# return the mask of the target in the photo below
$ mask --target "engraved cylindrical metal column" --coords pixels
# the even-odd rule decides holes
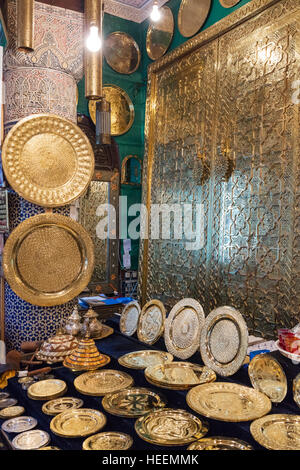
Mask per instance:
[[[17,0],[17,48],[22,51],[33,51],[34,47],[34,0]]]
[[[86,46],[85,51],[85,95],[87,99],[98,100],[102,95],[102,53],[101,48],[98,50],[89,50]],[[85,33],[86,39],[90,33],[91,35],[91,28],[97,28],[99,39],[102,35],[102,32],[103,0],[85,0]]]

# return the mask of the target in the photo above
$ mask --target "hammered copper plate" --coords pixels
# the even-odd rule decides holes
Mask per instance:
[[[139,317],[138,325],[137,330],[137,335],[139,340],[149,345],[153,345],[162,335],[164,331],[164,327],[166,316],[166,311],[164,306],[162,302],[154,299],[146,303],[142,309],[141,313]]]
[[[135,429],[140,438],[152,444],[167,446],[180,445],[185,445],[189,444],[195,440],[200,439],[206,435],[208,431],[208,424],[185,410],[177,409],[164,409],[151,412],[144,416],[139,418],[135,423]]]
[[[164,55],[168,49],[171,43],[173,37],[174,29],[174,19],[172,11],[169,7],[165,6],[160,8],[161,18],[156,22],[150,23],[148,28],[146,40],[146,48],[148,55],[152,60],[156,60]]]
[[[29,416],[19,416],[21,417],[17,417],[9,419],[4,422],[1,427],[4,432],[13,433],[19,433],[23,432],[28,431],[36,427],[38,421],[34,418]]]
[[[286,375],[278,361],[269,354],[259,354],[253,358],[248,367],[248,373],[252,386],[269,397],[273,403],[279,403],[283,401],[287,393],[287,380]]]
[[[246,451],[253,450],[253,447],[247,443],[241,440],[235,438],[225,437],[208,437],[210,438],[205,438],[195,442],[190,445],[186,450],[207,450],[213,451],[220,450],[222,451],[227,450],[231,451],[233,450],[242,451]]]
[[[149,389],[141,387],[136,387],[132,388],[127,388],[121,391],[106,395],[102,400],[102,405],[105,410],[111,414],[124,417],[135,418],[142,416],[156,409],[165,407],[167,402],[165,398],[160,394]]]
[[[131,100],[128,95],[124,90],[119,87],[115,85],[105,85],[103,88],[104,98],[110,103],[111,109],[111,136],[117,136],[122,135],[129,131],[133,124],[135,115],[134,111],[134,107]],[[96,125],[96,106],[97,100],[89,100],[89,113],[92,120]]]
[[[18,417],[22,415],[25,411],[25,408],[21,406],[12,406],[0,410],[0,419],[8,419]]]
[[[271,411],[272,404],[269,398],[262,393],[252,388],[232,383],[218,382],[196,386],[187,393],[186,400],[189,407],[198,413],[209,418],[227,422],[233,422],[252,421],[265,415]]]
[[[182,0],[181,3],[178,15],[178,27],[181,35],[185,37],[189,37],[195,35],[200,29],[203,25],[209,13],[211,4],[211,0]]]
[[[300,407],[300,372],[293,381],[293,397],[296,404]]]
[[[133,379],[130,375],[120,371],[107,369],[105,369],[98,371],[93,371],[85,373],[81,375],[74,380],[74,385],[77,390],[81,393],[86,395],[101,396],[130,387],[133,383]]]
[[[214,371],[208,368],[187,362],[172,362],[170,363],[160,364],[153,367],[150,367],[145,370],[145,377],[148,382],[159,387],[177,390],[185,390],[200,384],[212,382],[216,380],[216,375]]]
[[[250,426],[250,431],[254,439],[262,446],[270,450],[300,450],[300,415],[278,414],[272,414],[256,420]]]
[[[94,435],[88,438],[84,441],[82,446],[83,450],[117,450],[115,451],[127,450],[131,447],[133,443],[133,439],[127,434],[122,433],[118,432],[105,432]]]
[[[139,351],[128,353],[122,356],[118,360],[119,364],[125,367],[133,369],[142,370],[156,365],[163,364],[167,362],[173,362],[173,355],[167,352],[155,350],[142,350]]]
[[[225,8],[230,8],[236,5],[241,1],[239,0],[219,0],[220,4]]]
[[[98,410],[85,408],[74,409],[63,412],[55,416],[50,423],[50,428],[53,433],[61,437],[72,438],[84,437],[96,433],[104,427],[106,423],[106,418],[104,414]]]
[[[138,45],[132,36],[124,32],[117,31],[109,34],[105,40],[104,47],[104,55],[107,62],[110,67],[115,71],[121,74],[131,74],[135,72],[138,68],[140,64],[141,56],[140,50]]]
[[[3,268],[6,279],[13,291],[22,299],[34,305],[43,306],[50,306],[63,304],[75,298],[89,283],[94,268],[94,247],[90,235],[81,225],[70,218],[59,214],[43,213],[27,219],[18,225],[12,232],[6,242],[3,253]]]
[[[28,431],[18,434],[12,441],[12,445],[14,449],[21,450],[35,450],[45,446],[50,442],[50,436],[47,432],[37,429],[32,430]]]
[[[83,406],[83,400],[79,399],[80,398],[68,397],[61,397],[63,398],[58,398],[47,402],[43,404],[42,409],[42,410],[45,414],[54,416],[62,412],[72,409],[77,409]]]
[[[57,379],[46,379],[48,380],[43,380],[33,383],[35,384],[30,385],[27,391],[28,397],[34,400],[49,400],[54,399],[59,397],[65,393],[67,389],[67,385],[63,380]]]
[[[85,192],[92,178],[94,171],[94,153],[88,138],[76,124],[59,116],[48,114],[37,114],[22,119],[10,130],[3,144],[2,157],[3,167],[7,180],[14,190],[26,200],[43,207],[60,207],[71,203]]]
[[[214,310],[206,317],[205,322],[200,335],[200,351],[203,362],[221,376],[232,376],[243,364],[247,354],[248,342],[248,330],[245,320],[239,312],[233,308],[224,306],[226,307],[220,307]]]
[[[135,301],[133,301],[127,304],[126,304],[121,314],[120,321],[119,325],[121,333],[125,334],[127,336],[131,336],[136,332],[139,318],[141,311],[141,309],[139,303]]]
[[[184,360],[189,358],[196,352],[199,347],[200,341],[200,336],[205,320],[205,315],[202,306],[194,299],[186,298],[178,302],[171,310],[165,323],[164,339],[168,351],[176,357]]]

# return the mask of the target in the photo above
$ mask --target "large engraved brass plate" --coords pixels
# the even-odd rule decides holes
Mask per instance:
[[[85,373],[81,375],[74,380],[74,385],[77,390],[81,393],[86,395],[103,396],[109,393],[122,390],[129,387],[133,385],[133,379],[130,375],[125,373],[121,371],[105,369],[100,371],[90,372]]]
[[[128,34],[123,32],[113,32],[105,39],[104,50],[104,55],[107,62],[112,69],[119,73],[124,74],[131,74],[136,71],[140,63],[141,55],[139,47],[135,40]]]
[[[75,409],[62,412],[55,416],[50,423],[50,428],[53,433],[61,437],[72,438],[84,437],[96,433],[104,427],[106,423],[106,418],[104,414],[97,410],[84,408],[79,409]]]
[[[102,405],[105,410],[111,414],[118,416],[134,418],[144,415],[158,408],[162,408],[166,406],[166,399],[158,393],[146,388],[127,388],[127,389],[106,395],[102,401]]]
[[[178,16],[178,27],[180,32],[183,36],[188,37],[195,35],[200,29],[203,25],[208,15],[210,8],[211,4],[211,0],[182,0],[179,11]]]
[[[93,271],[94,259],[94,253],[93,244],[89,235],[82,226],[70,218],[58,214],[46,213],[29,218],[16,227],[6,242],[3,254],[3,268],[6,279],[13,291],[20,297],[33,305],[46,306],[59,305],[67,302],[75,297],[87,286]]]
[[[152,60],[156,60],[165,54],[165,53],[169,47],[173,37],[174,27],[174,19],[172,11],[168,6],[164,6],[160,9],[161,15],[159,20],[154,23],[150,23],[148,28],[146,40],[146,48],[148,55]]]
[[[158,300],[154,299],[145,304],[140,314],[139,319],[137,330],[137,335],[139,340],[147,344],[152,345],[162,336],[164,329],[166,314],[165,308],[163,304]]]
[[[69,204],[86,191],[94,172],[94,154],[89,140],[77,125],[59,116],[49,114],[31,115],[19,121],[9,132],[4,142],[2,154],[3,167],[7,179],[13,189],[25,199],[31,202],[44,207],[56,207]]]
[[[216,375],[214,371],[208,368],[187,362],[172,362],[170,363],[160,364],[155,366],[149,367],[145,371],[145,377],[148,382],[159,387],[177,390],[185,390],[197,385],[216,381]]]
[[[261,417],[269,413],[272,407],[272,403],[268,397],[262,393],[254,389],[236,384],[232,383],[214,383],[210,384],[206,384],[195,387],[189,391],[186,397],[187,403],[191,409],[204,416],[217,420],[231,422],[251,421]]]
[[[300,450],[300,415],[280,414],[272,414],[274,415],[269,415],[255,421],[250,426],[250,431],[254,439],[261,445],[270,450]]]
[[[141,309],[139,303],[135,301],[126,304],[121,314],[119,326],[120,326],[120,331],[127,336],[131,336],[136,332],[138,324],[139,317],[141,312]]]
[[[273,403],[279,403],[283,401],[287,393],[287,379],[284,371],[278,361],[269,354],[259,354],[253,358],[248,367],[248,372],[252,386],[269,397]]]
[[[68,397],[64,397],[62,398],[58,398],[47,402],[42,406],[42,410],[45,414],[54,416],[62,412],[72,409],[77,409],[83,406],[83,400],[79,399],[80,398]]]
[[[125,354],[118,359],[119,364],[125,367],[136,369],[144,369],[168,362],[172,362],[173,358],[172,354],[163,351],[153,350],[141,350],[143,351],[138,351]]]

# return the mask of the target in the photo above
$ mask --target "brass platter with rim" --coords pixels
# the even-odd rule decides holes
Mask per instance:
[[[300,415],[280,414],[272,414],[256,420],[251,423],[250,427],[250,431],[254,439],[262,446],[270,450],[300,450]]]
[[[279,403],[283,401],[287,393],[287,379],[284,371],[278,361],[269,354],[259,354],[253,358],[248,367],[248,373],[252,386],[269,397],[273,403]]]
[[[190,37],[196,34],[200,29],[203,25],[209,13],[211,4],[211,0],[182,0],[181,3],[178,15],[178,27],[180,32],[182,36],[186,37]]]
[[[48,114],[36,114],[20,120],[10,131],[6,137],[3,145],[2,156],[3,168],[8,182],[15,191],[26,200],[43,207],[59,207],[69,204],[81,196],[86,190],[92,178],[94,171],[94,153],[88,138],[76,124],[59,116]]]
[[[300,372],[295,378],[293,381],[293,397],[295,402],[299,407],[300,409]]]
[[[106,395],[102,400],[102,407],[109,413],[118,416],[132,418],[136,418],[144,415],[156,409],[160,409],[166,406],[166,399],[160,394],[144,387],[134,387],[132,388],[127,388],[121,391]]]
[[[68,397],[63,397],[55,399],[54,399],[47,402],[43,404],[42,409],[43,413],[47,414],[48,415],[54,416],[62,412],[72,409],[77,409],[82,407],[83,405],[83,400],[79,399],[80,398]]]
[[[204,438],[193,443],[186,450],[209,450],[213,451],[218,450],[227,450],[248,451],[253,450],[252,446],[245,442],[241,440],[235,438],[225,437],[210,437],[208,438]]]
[[[111,107],[111,136],[117,136],[122,135],[129,131],[133,124],[135,115],[134,108],[133,104],[127,93],[122,89],[115,85],[104,85],[103,88],[103,92],[106,100],[110,103]],[[89,113],[92,120],[96,125],[96,104],[97,100],[89,100]]]
[[[221,421],[230,422],[235,422],[252,421],[265,415],[271,411],[272,403],[268,397],[255,389],[233,383],[219,382],[196,386],[187,393],[186,400],[189,407],[198,413],[209,418]]]
[[[169,353],[164,351],[152,350],[143,350],[139,351],[128,353],[122,356],[118,360],[119,364],[125,367],[138,370],[141,370],[160,364],[173,361],[173,355]]]
[[[93,271],[94,261],[94,247],[90,236],[82,226],[71,218],[61,215],[48,212],[31,217],[18,225],[12,232],[6,242],[3,253],[3,268],[5,277],[12,290],[22,299],[34,305],[43,306],[50,306],[63,304],[73,299],[86,287],[90,280]]]
[[[89,437],[84,441],[82,446],[83,450],[117,450],[115,451],[127,450],[131,447],[133,443],[133,439],[128,434],[117,432],[102,432],[104,433],[99,433]]]
[[[117,31],[108,35],[105,40],[104,45],[104,55],[107,62],[110,67],[115,71],[121,74],[131,74],[135,72],[138,68],[140,64],[141,56],[140,50],[138,45],[132,36],[124,32]]]
[[[142,309],[139,319],[137,330],[137,334],[139,341],[143,342],[149,345],[152,345],[163,335],[166,316],[166,311],[164,306],[162,302],[158,300],[154,299],[146,303]]]
[[[25,408],[21,406],[15,405],[17,406],[13,406],[5,408],[0,410],[0,419],[9,419],[21,416],[25,411]]]
[[[230,8],[236,5],[241,1],[239,0],[219,0],[220,4],[225,8]]]
[[[47,432],[38,429],[34,429],[29,431],[23,432],[17,435],[12,441],[12,445],[14,449],[21,450],[36,450],[47,445],[50,441],[50,436]]]
[[[150,367],[145,370],[145,378],[149,383],[158,387],[174,390],[186,390],[200,384],[214,382],[216,379],[216,375],[214,371],[209,368],[187,362],[171,362]]]
[[[63,380],[57,379],[47,379],[36,382],[29,386],[27,393],[29,398],[35,400],[51,400],[60,397],[67,392],[67,385]]]
[[[127,336],[131,336],[136,332],[139,318],[141,311],[140,304],[136,301],[132,301],[125,305],[125,306],[122,311],[119,325],[121,333],[125,334]]]
[[[205,320],[200,337],[200,351],[203,362],[221,376],[232,376],[243,364],[247,354],[248,342],[248,331],[246,323],[241,314],[234,308],[225,306],[216,309],[209,313]]]
[[[135,423],[135,429],[140,438],[152,444],[165,446],[182,445],[186,445],[205,436],[208,431],[208,424],[201,419],[184,410],[167,408],[167,409],[153,411],[137,419]]]
[[[61,437],[72,438],[86,437],[99,431],[106,425],[106,418],[104,414],[98,410],[85,408],[81,408],[79,409],[73,409],[60,413],[53,418],[50,423],[50,430],[55,434]]]
[[[133,378],[128,374],[121,371],[106,369],[101,370],[89,372],[79,375],[74,381],[74,385],[77,390],[84,395],[101,396],[130,387],[133,383]]]
[[[161,16],[159,20],[154,23],[150,23],[148,28],[146,40],[146,48],[148,56],[153,60],[156,60],[164,55],[168,49],[171,43],[173,37],[174,29],[174,19],[172,11],[168,6],[164,6],[160,8]]]

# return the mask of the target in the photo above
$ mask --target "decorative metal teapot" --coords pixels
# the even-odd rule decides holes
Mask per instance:
[[[70,334],[68,335],[76,336],[81,332],[82,326],[81,321],[81,317],[78,312],[78,308],[76,305],[70,317],[67,320],[65,326],[64,324],[64,329],[65,333]]]
[[[88,308],[90,309],[85,313],[84,317],[84,321],[83,325],[81,329],[81,335],[85,337],[86,330],[88,329],[90,333],[90,337],[93,338],[97,338],[102,335],[101,334],[103,327],[102,323],[98,320],[98,315],[92,308]]]

